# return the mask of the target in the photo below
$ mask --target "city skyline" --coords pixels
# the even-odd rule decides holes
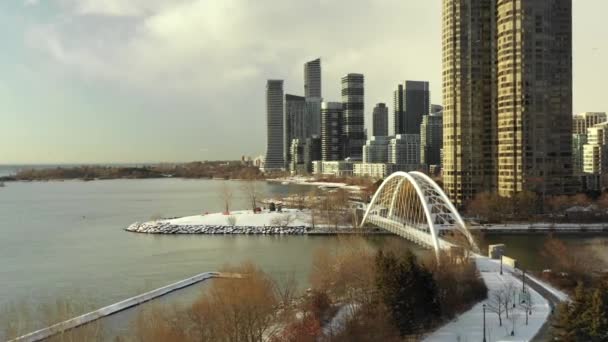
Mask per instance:
[[[244,154],[253,156],[263,154],[265,146],[265,126],[264,81],[274,78],[285,79],[285,93],[303,95],[303,64],[318,57],[323,61],[322,87],[324,99],[340,99],[340,78],[351,71],[365,74],[367,104],[391,103],[392,89],[404,79],[429,80],[433,103],[441,104],[441,9],[440,3],[401,2],[365,3],[353,8],[340,2],[308,4],[294,3],[274,5],[285,21],[299,23],[310,30],[302,34],[288,30],[277,32],[266,25],[271,4],[263,1],[258,9],[238,0],[229,5],[205,4],[199,1],[132,1],[127,4],[114,1],[78,1],[47,2],[29,1],[0,4],[0,19],[9,27],[2,34],[9,53],[0,57],[0,92],[2,123],[0,127],[0,164],[141,162],[237,159]],[[608,73],[602,65],[608,46],[601,38],[608,32],[607,28],[595,26],[607,5],[599,0],[574,3],[574,112],[607,111],[601,95],[601,83]],[[353,36],[351,25],[329,32],[345,9],[362,23],[373,22],[375,28]],[[252,34],[265,39],[253,39],[260,52],[247,59],[242,52],[253,47],[244,43]],[[390,29],[404,22],[418,29],[406,34]],[[372,106],[367,106],[365,113],[366,126],[371,133]],[[226,17],[237,9],[229,26],[210,19]],[[215,52],[206,49],[221,38],[227,42]],[[289,12],[319,13],[317,20]],[[403,48],[386,52],[398,42]],[[322,40],[309,32],[323,32]]]

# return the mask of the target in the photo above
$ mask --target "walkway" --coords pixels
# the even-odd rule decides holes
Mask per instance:
[[[504,341],[531,341],[543,327],[551,311],[551,307],[548,301],[536,290],[536,286],[527,286],[527,290],[530,294],[532,301],[531,313],[527,326],[524,308],[518,304],[514,311],[515,315],[511,312],[508,320],[503,312],[502,317],[502,326],[499,325],[498,315],[486,309],[486,338],[487,342]],[[479,303],[469,310],[425,338],[425,341],[483,341],[483,304],[488,304],[489,299]],[[503,265],[503,275],[500,275],[500,266],[498,262],[478,255],[475,261],[491,296],[493,292],[503,290],[505,285],[511,283],[519,296],[522,288],[521,277],[513,273],[509,267]],[[515,332],[514,336],[509,336],[514,327]]]
[[[214,272],[206,272],[169,285],[142,294],[85,314],[34,332],[19,337],[9,342],[33,342],[43,340],[60,333],[65,332],[119,312],[163,296],[167,294],[203,281],[213,278],[243,278],[241,274]]]

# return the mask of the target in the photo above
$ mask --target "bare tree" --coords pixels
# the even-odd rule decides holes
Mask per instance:
[[[506,311],[505,298],[506,294],[504,289],[497,289],[489,293],[488,299],[486,307],[491,312],[496,313],[499,319],[499,326],[502,326],[502,314]]]
[[[277,217],[272,218],[270,223],[272,226],[283,227],[287,227],[292,224],[295,220],[295,216],[291,214],[282,214],[282,213],[276,216]]]
[[[225,215],[230,213],[230,208],[233,197],[233,192],[226,181],[223,181],[221,190],[220,194],[224,205],[225,210],[224,211]]]
[[[510,318],[509,313],[515,311],[516,306],[516,302],[515,298],[518,290],[518,287],[512,281],[508,281],[503,283],[502,290],[504,293],[503,300],[503,304],[505,309],[505,313],[508,320]]]
[[[251,264],[246,263],[236,267],[226,267],[222,271],[229,273],[238,273],[244,275],[244,279],[233,279],[219,278],[214,280],[209,288],[205,289],[191,307],[175,311],[162,309],[154,311],[150,314],[138,318],[134,333],[139,341],[153,342],[160,341],[210,342],[215,341],[237,341],[260,342],[267,340],[271,340],[282,326],[282,322],[278,321],[276,313],[280,303],[275,290],[275,286],[268,275]]]
[[[521,294],[525,297],[523,297],[520,304],[522,311],[524,311],[525,315],[525,324],[528,325],[529,321],[529,315],[532,314],[532,309],[534,304],[533,301],[532,296],[529,289],[526,288],[526,292]]]
[[[298,293],[298,285],[294,271],[289,273],[272,279],[274,291],[280,303],[284,310],[284,314],[288,314],[289,310],[286,309],[291,306]]]
[[[242,190],[248,199],[250,203],[252,211],[254,212],[256,211],[258,199],[260,198],[260,191],[258,187],[257,178],[249,178],[244,181],[242,186]]]

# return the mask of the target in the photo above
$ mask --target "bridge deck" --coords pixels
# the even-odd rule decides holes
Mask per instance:
[[[434,245],[430,234],[422,230],[399,223],[394,220],[377,215],[370,215],[367,220],[367,221],[406,239],[426,248],[433,249]],[[448,249],[454,245],[440,238],[439,238],[439,247],[442,249]]]

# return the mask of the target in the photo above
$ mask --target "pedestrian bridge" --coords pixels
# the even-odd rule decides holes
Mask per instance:
[[[438,257],[441,250],[456,245],[441,237],[448,235],[454,237],[462,247],[477,252],[478,248],[464,221],[455,207],[440,187],[429,177],[425,174],[420,172],[396,172],[389,176],[382,184],[376,192],[366,210],[361,225],[372,224],[428,248],[433,249]]]

